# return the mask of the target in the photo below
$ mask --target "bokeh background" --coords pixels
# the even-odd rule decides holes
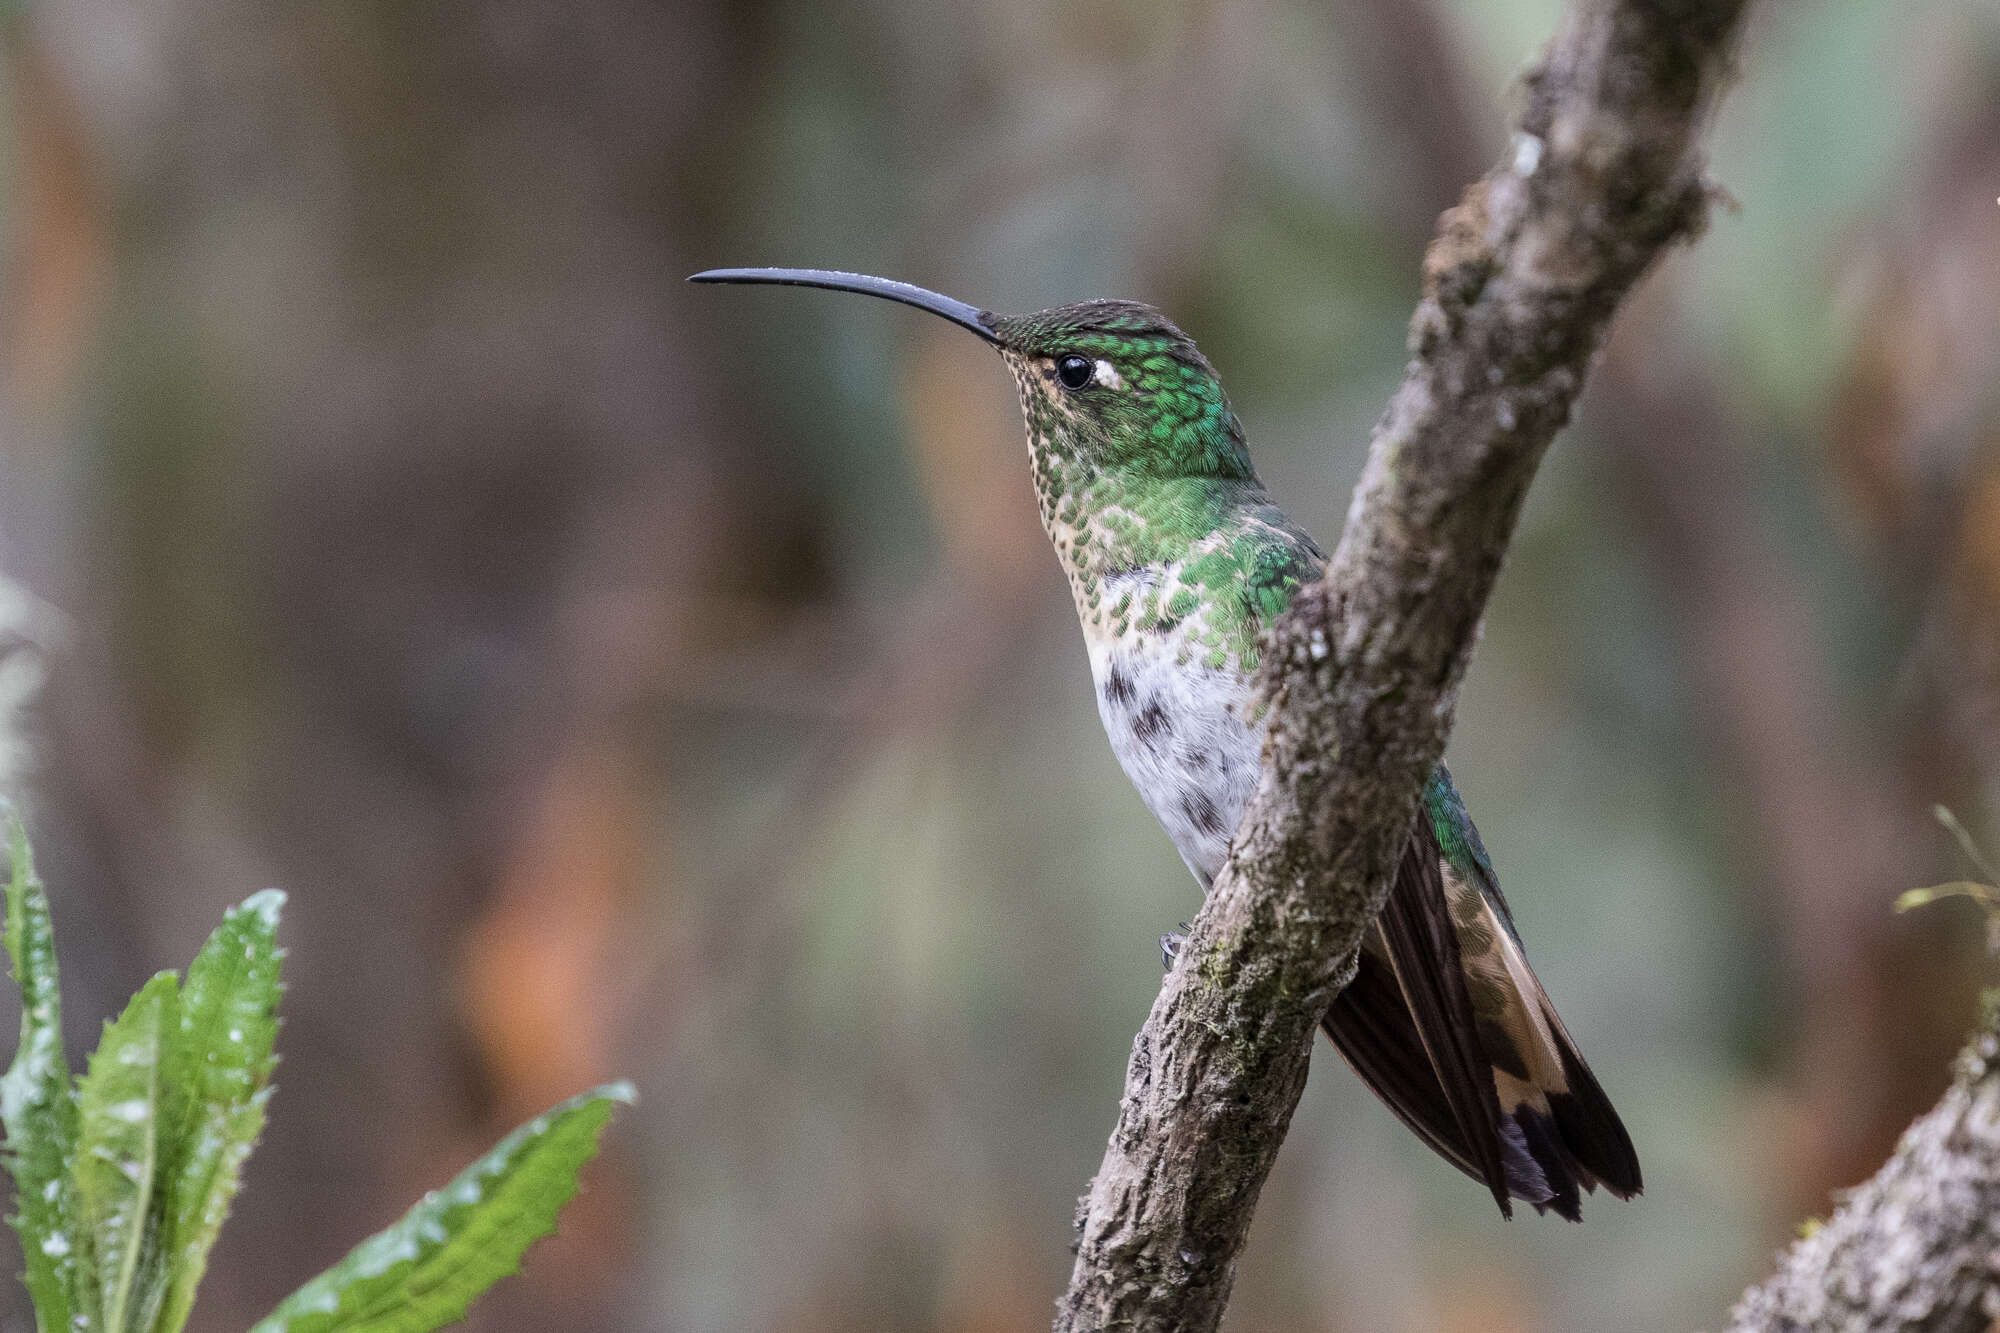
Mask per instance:
[[[822,293],[687,288],[683,274],[713,264],[795,263],[882,271],[1003,310],[1126,294],[1170,309],[1221,368],[1272,490],[1329,542],[1400,362],[1422,246],[1439,211],[1503,149],[1515,78],[1556,24],[1556,0],[1036,0],[1006,5],[792,1],[14,0],[0,23],[0,706],[26,703],[0,764],[29,807],[63,949],[73,1050],[154,969],[182,965],[228,903],[270,883],[290,890],[287,1020],[274,1116],[195,1316],[200,1330],[239,1329],[522,1117],[607,1075],[641,1085],[562,1231],[474,1315],[475,1330],[1007,1330],[1042,1326],[1068,1268],[1069,1218],[1109,1130],[1129,1043],[1159,982],[1158,935],[1195,910],[1196,890],[1103,744],[1064,584],[1036,524],[1011,385],[980,343],[913,311]],[[1428,1154],[1323,1050],[1258,1217],[1230,1324],[1238,1330],[1580,1330],[1708,1327],[1830,1189],[1862,1178],[1943,1084],[1983,973],[1978,915],[1961,902],[1893,916],[1899,890],[1967,873],[1932,804],[2000,842],[2000,13],[1974,0],[1916,6],[1767,0],[1714,135],[1714,176],[1733,202],[1632,303],[1532,497],[1466,688],[1450,753],[1541,971],[1642,1147],[1645,1199],[1503,1225],[1485,1194]],[[0,1327],[31,1327],[9,1287]]]

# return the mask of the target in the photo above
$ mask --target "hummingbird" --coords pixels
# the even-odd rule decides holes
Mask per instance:
[[[1000,315],[910,284],[868,275],[814,269],[736,268],[698,272],[690,282],[794,285],[860,293],[920,308],[971,331],[999,351],[1018,388],[1040,518],[1064,569],[1085,640],[1101,718],[1116,758],[1205,892],[1226,863],[1232,838],[1260,775],[1264,720],[1254,686],[1262,634],[1326,565],[1325,552],[1274,503],[1252,467],[1240,423],[1210,362],[1162,312],[1138,301],[1095,299],[1023,315]],[[1628,1134],[1529,965],[1491,860],[1443,763],[1429,774],[1385,909],[1363,938],[1355,976],[1333,1001],[1321,1027],[1354,1071],[1425,1144],[1489,1190],[1506,1217],[1515,1199],[1576,1222],[1582,1194],[1601,1186],[1621,1200],[1641,1192],[1641,1171]]]

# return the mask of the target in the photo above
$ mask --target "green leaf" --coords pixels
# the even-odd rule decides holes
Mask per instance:
[[[630,1103],[635,1095],[627,1083],[604,1086],[565,1102],[513,1132],[443,1189],[427,1195],[398,1222],[360,1244],[338,1264],[300,1288],[250,1333],[424,1333],[462,1318],[471,1301],[504,1276],[517,1271],[520,1258],[533,1241],[553,1231],[558,1213],[576,1191],[578,1171],[596,1154],[598,1139],[616,1103]]]
[[[107,1028],[78,1087],[79,1134],[74,1166],[79,1228],[91,1251],[85,1261],[85,1311],[95,1305],[98,1328],[111,1333],[149,1328],[165,1291],[153,1198],[158,1163],[162,1035],[179,1022],[178,978],[169,971],[153,977]]]
[[[154,1333],[178,1333],[186,1321],[211,1250],[239,1184],[242,1165],[261,1135],[273,1066],[282,953],[274,942],[285,895],[268,889],[229,911],[189,969],[180,997],[178,1028],[166,1034],[160,1148],[159,1247],[167,1262],[167,1290]]]
[[[6,941],[14,977],[21,991],[20,1040],[14,1060],[0,1082],[0,1118],[6,1130],[6,1164],[16,1183],[16,1210],[10,1219],[20,1236],[25,1260],[25,1279],[42,1330],[68,1332],[76,1307],[76,1268],[84,1258],[70,1224],[74,1206],[68,1169],[76,1140],[78,1111],[61,1040],[60,993],[48,901],[33,868],[24,829],[8,814],[9,874],[6,895]]]

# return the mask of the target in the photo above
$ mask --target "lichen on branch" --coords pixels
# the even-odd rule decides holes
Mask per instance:
[[[1910,1126],[1885,1165],[1865,1184],[1845,1193],[1833,1215],[1791,1246],[1771,1279],[1747,1291],[1731,1316],[1730,1333],[1917,1333],[1985,1333],[2000,1317],[2000,1000],[1989,994],[1983,1028],[1960,1055],[1953,1083],[1936,1106]]]

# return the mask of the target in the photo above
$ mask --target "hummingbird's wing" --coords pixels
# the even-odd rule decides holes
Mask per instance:
[[[1437,930],[1437,912],[1425,917],[1423,901],[1442,898],[1442,883],[1436,860],[1423,855],[1421,836],[1410,838],[1390,897],[1359,953],[1356,975],[1330,1008],[1322,1025],[1347,1061],[1379,1097],[1427,1144],[1469,1175],[1490,1185],[1503,1214],[1512,1216],[1500,1141],[1498,1098],[1483,1055],[1477,1050],[1476,1021],[1460,971],[1448,920]]]
[[[1478,867],[1447,857],[1427,812],[1420,811],[1388,902],[1361,954],[1357,975],[1330,1008],[1323,1026],[1350,1065],[1419,1137],[1464,1172],[1488,1185],[1504,1214],[1511,1215],[1510,1197],[1576,1220],[1580,1193],[1601,1184],[1621,1198],[1640,1190],[1639,1165],[1619,1118],[1570,1040],[1520,951],[1502,904],[1484,891]]]

